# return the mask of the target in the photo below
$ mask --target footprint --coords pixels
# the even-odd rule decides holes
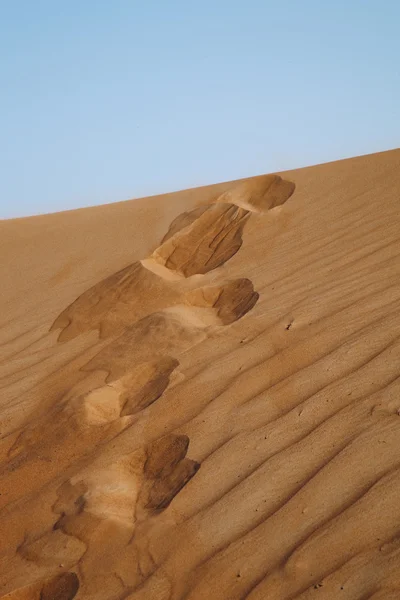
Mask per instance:
[[[65,572],[57,575],[44,581],[33,584],[13,591],[1,597],[1,600],[72,600],[76,595],[79,589],[79,580],[76,574],[72,572]]]
[[[75,573],[64,573],[46,582],[42,588],[40,598],[40,600],[71,600],[77,594],[79,587],[79,579]]]
[[[163,393],[170,383],[170,376],[179,364],[178,360],[169,356],[165,356],[146,362],[133,363],[127,367],[128,371],[119,378],[108,377],[109,383],[78,395],[71,394],[59,419],[66,418],[75,424],[75,428],[79,429],[80,425],[102,426],[113,422],[122,417],[137,413],[156,401]],[[118,373],[124,373],[120,368]]]
[[[65,482],[58,490],[58,499],[53,508],[54,513],[60,515],[54,527],[56,531],[60,530],[70,536],[74,536],[88,545],[97,520],[111,520],[133,530],[137,519],[146,519],[149,511],[161,511],[168,507],[173,499],[195,474],[200,467],[199,463],[187,457],[189,438],[184,435],[178,435],[170,433],[156,440],[143,449],[138,450],[130,455],[116,458],[112,453],[106,451],[88,469],[76,474],[73,479]]]
[[[61,564],[69,567],[77,564],[86,550],[86,546],[81,541],[74,537],[65,535],[60,529],[47,531],[39,538],[32,541],[27,541],[20,545],[17,550],[18,554],[26,561],[40,565],[41,568],[55,568]]]
[[[139,365],[138,369],[133,373],[128,375],[120,381],[123,389],[122,398],[122,405],[121,416],[132,415],[142,410],[155,402],[163,393],[169,385],[172,372],[178,367],[180,361],[171,357],[167,356],[157,360]]]
[[[67,535],[75,537],[88,545],[98,522],[108,520],[118,523],[125,528],[133,529],[135,520],[135,509],[141,485],[144,459],[143,450],[139,450],[129,456],[119,457],[106,451],[97,457],[91,466],[76,473],[72,479],[65,482],[57,491],[58,499],[53,508],[53,513],[60,515],[54,526],[54,530],[60,530]]]
[[[185,277],[189,277],[198,274],[205,274],[228,261],[240,248],[242,244],[242,235],[245,224],[251,213],[232,204],[217,203],[208,207],[206,211],[191,224],[170,237],[158,248],[154,251],[150,258],[170,270]]]
[[[194,324],[190,322],[184,312],[165,311],[157,312],[147,316],[126,329],[124,333],[106,346],[85,365],[81,370],[86,372],[91,371],[102,370],[108,373],[106,380],[108,384],[121,378],[131,372],[135,365],[161,360],[166,356],[174,356],[187,349],[205,338],[204,325],[198,322]]]
[[[125,327],[155,311],[180,301],[180,292],[175,290],[156,275],[144,267],[140,262],[136,262],[101,281],[80,296],[60,314],[51,326],[50,331],[62,328],[57,341],[63,342],[70,340],[87,331],[98,329],[101,338],[119,335]]]
[[[185,277],[207,273],[228,261],[240,248],[242,244],[242,235],[244,226],[252,212],[264,213],[271,209],[284,204],[294,191],[295,185],[291,182],[284,180],[279,175],[268,175],[237,184],[219,197],[214,204],[210,205],[207,209],[200,207],[189,213],[184,213],[173,222],[168,233],[160,247],[155,250],[151,256],[152,259],[168,269]]]
[[[196,473],[201,465],[195,461],[185,458],[177,464],[177,465],[169,474],[162,478],[155,480],[151,486],[146,507],[155,510],[162,510],[168,507],[172,500]]]
[[[258,293],[254,291],[252,282],[248,279],[243,278],[230,281],[218,286],[207,286],[190,291],[186,295],[186,301],[193,305],[200,307],[210,307],[214,309],[220,325],[228,325],[239,319],[254,307],[259,297]]]
[[[258,177],[239,183],[220,196],[217,201],[227,203],[234,204],[249,211],[259,213],[265,213],[272,209],[282,205],[289,199],[294,192],[295,188],[295,183],[283,179],[277,175],[273,174]]]
[[[145,482],[142,490],[141,499],[146,509],[159,511],[167,508],[173,499],[195,474],[200,467],[199,463],[186,457],[190,441],[188,436],[182,435],[168,434],[149,445],[147,449],[147,458],[144,467]]]
[[[124,376],[132,370],[132,366],[147,362],[162,361],[165,356],[176,356],[204,340],[207,336],[207,330],[210,325],[227,325],[240,318],[254,306],[258,298],[258,293],[254,291],[252,283],[247,278],[231,281],[219,286],[208,286],[193,290],[184,297],[185,304],[178,305],[147,316],[126,329],[124,333],[106,346],[83,367],[83,371],[105,370],[108,374],[106,381],[109,383]],[[160,374],[159,385],[163,380],[164,375]],[[153,385],[150,376],[149,387]],[[154,356],[155,350],[159,356]]]

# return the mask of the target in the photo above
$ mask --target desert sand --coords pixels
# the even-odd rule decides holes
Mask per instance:
[[[92,208],[0,222],[0,458],[0,598],[11,600],[290,600],[388,600],[400,598],[400,151],[391,151],[288,172]]]

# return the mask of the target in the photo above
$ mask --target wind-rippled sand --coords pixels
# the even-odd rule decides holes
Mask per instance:
[[[144,199],[37,217],[0,222],[0,597],[12,600],[295,600],[394,600],[400,597],[400,151],[392,151],[274,175],[269,175]]]

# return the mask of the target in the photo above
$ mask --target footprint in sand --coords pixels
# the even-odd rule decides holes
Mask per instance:
[[[79,580],[76,574],[71,572],[65,572],[48,579],[36,583],[32,585],[17,589],[10,593],[1,597],[1,600],[72,600],[76,595],[79,589]]]

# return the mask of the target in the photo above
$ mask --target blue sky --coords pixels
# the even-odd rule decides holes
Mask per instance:
[[[0,5],[0,217],[23,216],[115,201],[307,165],[397,147],[400,139],[400,1],[338,0],[329,3],[318,0],[246,0],[157,1],[95,0],[4,0]]]

